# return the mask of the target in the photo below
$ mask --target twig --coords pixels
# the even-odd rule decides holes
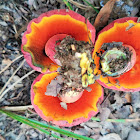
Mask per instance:
[[[19,56],[13,60],[12,61],[11,63],[7,65],[4,69],[0,71],[0,74],[4,72],[5,70],[9,68],[9,66],[17,60],[21,58],[22,57],[24,56],[22,55]]]
[[[19,36],[19,34],[20,36],[22,32],[26,30],[28,23],[28,22],[20,29],[19,29],[15,35],[16,40]]]
[[[12,98],[8,99],[8,101],[11,101],[19,98],[24,89],[28,87],[24,87],[18,94],[17,96]]]
[[[28,21],[28,20],[24,15],[20,13],[18,8],[17,8],[15,3],[14,2],[13,0],[12,3],[14,6],[14,7],[18,13],[18,14],[24,18],[24,20]]]
[[[104,102],[108,99],[111,94],[111,92],[109,93],[108,94],[101,104],[101,105],[105,103]]]
[[[0,96],[10,82],[19,69],[22,67],[25,61],[25,58],[22,62],[12,75],[6,83],[2,89],[1,89],[0,94]]]
[[[136,119],[107,119],[106,121],[112,122],[121,123],[132,122],[136,122],[140,121],[140,119],[138,118]],[[99,118],[93,117],[90,119],[97,121],[101,121]]]
[[[20,111],[27,110],[29,108],[33,108],[33,106],[32,105],[29,105],[25,106],[10,106],[12,107],[8,106],[5,106],[0,108],[1,109],[11,111]]]
[[[34,72],[36,71],[34,70],[31,71],[22,77],[12,85],[8,88],[1,94],[0,99],[9,91],[18,83],[22,81],[23,79],[27,77]]]
[[[87,6],[72,0],[68,0],[69,2],[73,4],[77,7],[84,10],[88,10],[92,8],[91,6]],[[96,7],[94,8],[98,8],[100,7]]]

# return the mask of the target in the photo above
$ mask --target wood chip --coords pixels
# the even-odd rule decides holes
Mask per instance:
[[[130,93],[126,93],[125,98],[127,101],[127,103],[131,103],[131,94]]]
[[[61,107],[65,109],[66,111],[67,109],[67,104],[64,102],[60,102]]]
[[[129,23],[129,25],[130,26],[126,27],[126,31],[130,30],[131,28],[135,26],[133,23]]]

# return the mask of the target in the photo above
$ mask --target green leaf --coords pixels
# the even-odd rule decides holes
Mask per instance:
[[[74,10],[73,9],[71,5],[68,1],[69,0],[63,0],[63,1],[70,10]]]
[[[76,139],[83,140],[92,140],[94,139],[90,138],[80,135],[74,133],[63,129],[61,129],[57,127],[52,126],[47,124],[44,124],[35,120],[24,117],[8,111],[4,110],[0,110],[0,112],[7,114],[8,116],[12,118],[28,125],[32,126],[32,127],[37,129],[43,132],[43,130],[45,134],[49,134],[51,133],[47,131],[44,129],[48,129],[59,133],[67,136],[72,137]],[[54,137],[62,140],[63,139],[53,134],[50,134]]]

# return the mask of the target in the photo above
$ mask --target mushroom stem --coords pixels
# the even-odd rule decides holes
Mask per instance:
[[[108,76],[112,76],[113,77],[118,76],[130,70],[134,65],[136,61],[136,53],[132,46],[124,44],[123,46],[122,43],[118,42],[114,42],[116,43],[105,43],[105,47],[104,44],[102,48],[104,50],[103,55],[102,53],[100,61],[101,67],[101,69],[103,73],[104,74]]]

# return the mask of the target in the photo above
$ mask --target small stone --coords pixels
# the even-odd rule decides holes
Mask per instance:
[[[87,126],[91,128],[96,128],[100,126],[101,125],[97,122],[90,122],[90,121],[86,123]]]
[[[82,129],[80,128],[79,130],[75,130],[74,133],[85,136],[90,135],[90,132],[86,131],[88,130]]]
[[[111,134],[108,134],[104,136],[99,138],[99,140],[122,140],[119,135],[114,133],[109,133]]]
[[[100,115],[99,116],[101,121],[106,121],[104,120],[108,119],[109,116],[111,112],[110,109],[106,108],[102,108],[101,111]]]
[[[22,134],[18,135],[18,138],[17,136],[16,140],[25,140],[25,135],[21,133]]]
[[[140,131],[136,131],[135,129],[132,129],[129,134],[127,140],[140,140]]]
[[[98,140],[96,139],[99,139],[100,135],[99,134],[95,134],[95,135],[90,136],[90,138]]]
[[[36,138],[38,135],[38,133],[35,132],[30,135],[34,138]]]
[[[56,0],[50,0],[50,2],[52,5],[55,4]]]
[[[7,69],[4,73],[4,76],[10,75],[10,71],[8,70]]]
[[[6,41],[7,39],[6,35],[3,35],[2,37],[3,41]]]

